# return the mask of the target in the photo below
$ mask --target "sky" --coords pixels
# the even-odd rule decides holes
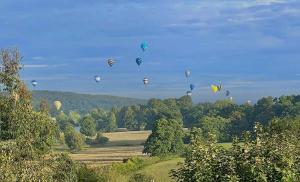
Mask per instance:
[[[193,92],[193,100],[197,102],[212,101],[225,98],[225,90],[230,90],[231,94],[235,101],[241,103],[250,100],[255,101],[264,96],[278,96],[292,94],[300,94],[300,0],[294,0],[154,0],[147,1],[135,0],[53,0],[49,1],[33,0],[0,0],[0,48],[18,47],[23,57],[24,68],[21,74],[22,78],[32,90],[47,90],[70,91],[82,93],[104,94],[140,98],[158,98],[179,97],[184,95],[189,88],[184,73],[187,68],[192,72],[189,81],[196,86]],[[210,84],[223,84],[223,91],[217,94],[211,93]],[[107,58],[113,58],[117,60],[114,66],[110,68],[107,64]],[[141,42],[147,42],[149,47],[146,52],[141,51],[140,46]],[[139,70],[135,62],[136,57],[141,57],[143,62]],[[144,86],[142,81],[145,76],[150,80],[148,87]],[[95,75],[102,76],[102,81],[97,84],[94,80]],[[39,84],[34,89],[30,84],[31,80],[37,80]]]

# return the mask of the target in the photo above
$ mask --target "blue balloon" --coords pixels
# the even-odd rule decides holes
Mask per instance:
[[[142,51],[144,51],[148,48],[148,44],[145,42],[143,42],[140,47],[141,47]]]
[[[190,84],[190,90],[194,90],[195,86],[196,85]]]
[[[34,87],[39,83],[35,80],[32,80],[31,83]]]
[[[139,67],[142,63],[142,58],[138,57],[137,59],[136,57],[136,62]]]

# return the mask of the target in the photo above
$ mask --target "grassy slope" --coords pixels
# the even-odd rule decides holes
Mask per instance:
[[[155,182],[168,182],[175,181],[170,178],[170,174],[169,174],[172,169],[176,169],[178,168],[177,163],[185,161],[181,158],[178,158],[166,161],[165,161],[155,164],[149,166],[141,170],[140,172],[147,175],[153,176],[155,180]]]

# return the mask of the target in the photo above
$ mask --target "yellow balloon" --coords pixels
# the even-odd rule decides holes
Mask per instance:
[[[55,101],[54,103],[54,107],[55,106],[57,110],[61,110],[60,109],[62,105],[63,104],[59,101]]]
[[[211,89],[215,94],[218,90],[219,92],[219,90],[218,86],[214,85],[211,85]]]

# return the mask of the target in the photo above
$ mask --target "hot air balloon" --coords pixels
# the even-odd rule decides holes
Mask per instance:
[[[188,78],[189,77],[191,73],[190,70],[186,70],[185,73],[186,78]]]
[[[226,90],[226,96],[228,97],[230,95],[230,91],[228,90]]]
[[[194,90],[195,86],[194,84],[190,84],[190,89],[191,91]]]
[[[139,67],[142,63],[142,58],[138,57],[137,59],[136,57],[136,62]]]
[[[143,42],[143,44],[142,42],[140,46],[143,52],[146,51],[147,47],[148,49],[148,44],[145,42]]]
[[[110,59],[107,60],[108,65],[111,67],[112,67],[115,62],[115,60],[114,60],[110,58]]]
[[[215,93],[219,91],[218,86],[215,85],[211,85],[211,90]]]
[[[59,101],[55,101],[54,104],[54,105],[57,110],[61,110],[60,109],[62,105],[63,104]]]
[[[101,77],[97,75],[95,76],[94,77],[94,78],[97,83],[101,81]]]
[[[149,83],[149,79],[145,77],[143,80],[143,82],[145,86]]]
[[[36,80],[32,80],[31,83],[34,87],[37,86],[38,82]]]
[[[188,96],[192,96],[192,92],[191,91],[187,91],[186,94]]]

